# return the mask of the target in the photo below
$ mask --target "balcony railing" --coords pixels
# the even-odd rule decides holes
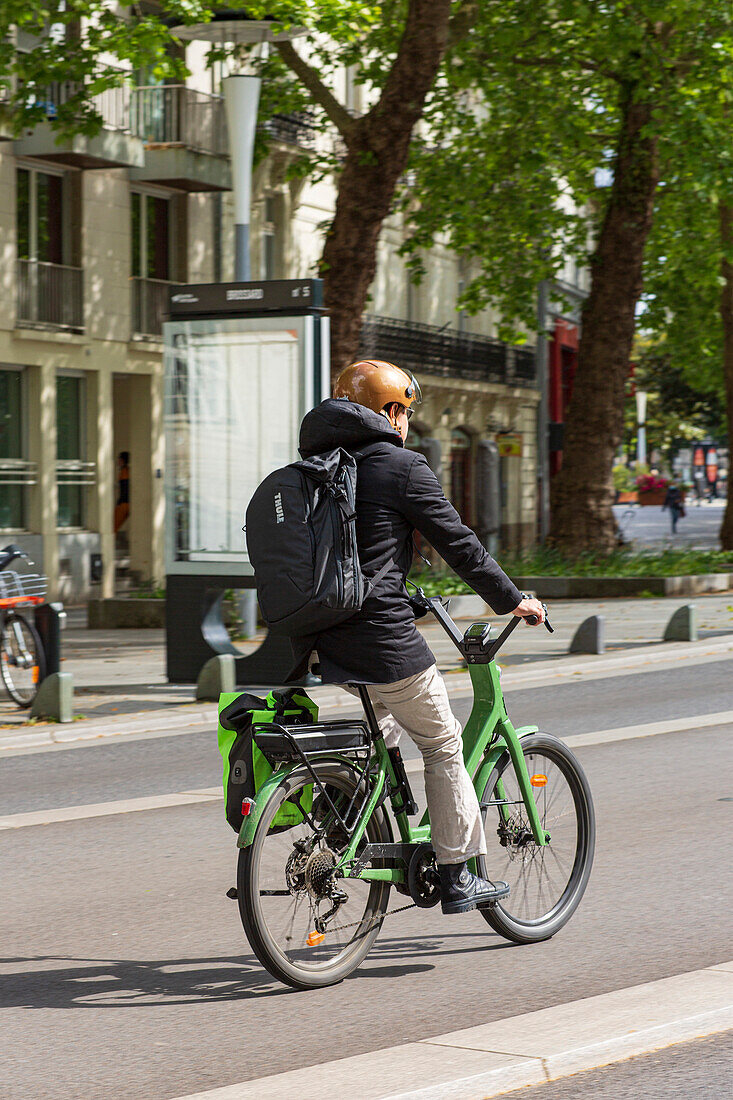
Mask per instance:
[[[84,327],[83,286],[83,272],[81,268],[24,259],[17,261],[17,321],[22,325],[82,331]]]
[[[102,117],[104,129],[127,132],[130,126],[130,108],[132,89],[129,84],[122,84],[108,89],[91,98],[91,102]],[[48,118],[56,118],[59,108],[68,102],[79,91],[80,85],[72,81],[55,81],[44,88],[35,98],[36,105],[44,107]]]
[[[316,132],[313,113],[306,111],[285,114],[275,115],[264,124],[264,130],[272,140],[304,149],[314,149]]]
[[[149,145],[181,145],[199,152],[223,156],[228,155],[228,146],[225,111],[223,98],[194,90],[181,85],[144,87],[133,89],[131,107],[131,131]]]
[[[485,336],[408,321],[378,316],[366,316],[361,330],[360,355],[392,361],[414,372],[533,388],[536,383],[534,351],[515,347]]]
[[[176,283],[169,281],[135,277],[131,279],[132,293],[132,330],[134,335],[156,338],[161,338],[164,317],[168,310],[169,291]]]

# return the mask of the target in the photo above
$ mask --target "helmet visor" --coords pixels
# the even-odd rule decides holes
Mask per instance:
[[[414,375],[409,373],[410,383],[405,392],[406,399],[411,399],[411,404],[414,406],[420,405],[423,399],[420,386]]]

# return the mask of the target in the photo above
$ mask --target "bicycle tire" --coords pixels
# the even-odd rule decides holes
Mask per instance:
[[[46,669],[45,655],[40,638],[35,628],[20,612],[10,610],[4,618],[0,632],[0,673],[6,689],[11,698],[19,707],[24,709],[31,706],[37,694],[40,684],[45,677]],[[12,674],[13,661],[17,660],[15,652],[15,640],[10,628],[15,623],[19,624],[21,629],[30,640],[32,648],[31,656],[34,657],[34,681],[32,687],[24,690],[13,681]]]
[[[595,850],[595,815],[590,787],[577,758],[563,742],[549,734],[540,733],[522,738],[521,743],[531,776],[538,765],[547,774],[553,770],[564,780],[570,797],[564,804],[575,808],[575,848],[571,856],[563,857],[563,852],[573,846],[570,810],[563,808],[562,781],[556,783],[554,808],[546,787],[538,789],[537,802],[543,827],[550,833],[550,843],[544,848],[527,836],[529,830],[523,803],[513,814],[511,826],[503,822],[499,807],[483,807],[482,814],[489,845],[494,822],[499,823],[495,833],[504,847],[505,866],[496,866],[495,849],[476,860],[481,876],[506,879],[513,888],[509,898],[492,908],[479,910],[492,928],[506,938],[522,945],[549,939],[566,924],[579,905],[588,883]],[[496,787],[500,778],[506,780],[505,795],[521,798],[508,750],[497,762],[487,781],[481,801],[485,803],[498,797]],[[531,903],[526,899],[532,880],[538,883],[538,907],[549,904],[543,900],[543,885],[551,899],[560,891],[546,911],[531,915]],[[567,879],[561,889],[552,885],[551,870],[562,883],[563,874],[561,858],[568,864]],[[526,907],[523,917],[516,910]]]
[[[325,942],[306,950],[306,941],[300,937],[289,955],[278,945],[263,908],[260,878],[263,849],[268,837],[270,824],[281,805],[292,798],[292,794],[312,781],[306,768],[297,768],[286,777],[267,805],[259,822],[251,845],[239,851],[237,886],[240,915],[246,936],[255,954],[265,969],[275,978],[296,989],[315,989],[338,983],[355,970],[367,955],[380,930],[389,899],[389,883],[341,878],[339,883],[347,893],[358,882],[360,891],[366,891],[366,901],[363,914],[342,950],[329,960],[327,952],[335,945]],[[352,769],[345,765],[325,762],[314,766],[320,781],[341,790],[349,797],[356,787],[357,781]],[[367,824],[366,837],[369,842],[389,841],[388,828],[381,809],[373,813]],[[277,838],[292,846],[296,829],[277,833]],[[302,890],[303,898],[291,892],[294,924],[295,912],[308,893]],[[335,929],[346,920],[337,913],[334,921]],[[310,910],[305,922],[313,915],[313,905],[308,901]],[[297,830],[310,831],[304,822]],[[262,874],[263,881],[273,881]],[[287,884],[283,867],[283,884]]]

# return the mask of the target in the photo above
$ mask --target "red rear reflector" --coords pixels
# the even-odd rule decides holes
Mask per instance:
[[[245,798],[242,803],[242,815],[245,817],[250,815],[253,804],[254,806],[253,800],[249,798]]]
[[[544,787],[547,783],[547,777],[542,774],[536,774],[530,777],[530,782],[532,786],[537,787]]]

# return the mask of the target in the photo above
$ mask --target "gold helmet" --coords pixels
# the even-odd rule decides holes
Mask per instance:
[[[348,366],[338,377],[334,385],[333,396],[337,398],[343,398],[366,407],[378,413],[394,402],[404,407],[410,416],[413,406],[421,404],[422,396],[418,382],[413,375],[386,361],[372,360],[362,360]]]

